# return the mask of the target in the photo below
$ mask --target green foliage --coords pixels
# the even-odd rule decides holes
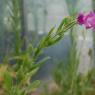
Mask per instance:
[[[55,88],[56,90],[52,89],[51,92],[47,83],[46,86],[44,90],[45,91],[40,94],[41,95],[87,95],[87,94],[89,95],[88,93],[90,93],[90,94],[91,95],[94,95],[92,94],[91,93],[95,92],[94,91],[94,84],[92,84],[92,82],[94,79],[95,72],[94,68],[89,71],[87,72],[89,73],[83,74],[82,74],[78,72],[79,62],[79,56],[77,56],[76,47],[76,43],[74,31],[73,32],[74,27],[72,27],[70,31],[70,40],[71,44],[70,45],[69,55],[66,63],[62,62],[59,65],[58,63],[53,73],[53,78],[54,82],[57,86],[57,90],[56,87],[55,85]],[[68,19],[64,20],[68,22],[67,23],[71,20]]]
[[[26,93],[33,91],[35,91],[36,88],[40,85],[40,81],[37,80],[35,81],[26,88]]]
[[[89,73],[85,74],[82,74],[78,72],[78,64],[73,64],[71,63],[67,64],[63,64],[61,61],[61,63],[57,65],[55,70],[53,74],[53,77],[54,81],[58,88],[56,89],[56,86],[55,88],[56,90],[51,89],[53,90],[50,91],[48,87],[48,84],[47,84],[44,92],[39,95],[90,95],[87,93],[91,93],[89,94],[92,95],[94,94],[90,94],[94,92],[95,86],[94,82],[95,80],[95,68],[94,68],[87,72]]]
[[[49,59],[49,57],[46,57],[38,61],[37,62],[37,58],[42,54],[42,49],[50,46],[55,44],[63,38],[65,32],[76,24],[76,22],[72,17],[68,17],[64,18],[58,28],[59,29],[55,29],[55,27],[54,27],[49,31],[47,35],[42,38],[39,42],[36,47],[33,47],[32,44],[29,44],[29,45],[25,51],[21,51],[22,41],[20,36],[21,34],[21,28],[20,17],[19,0],[10,0],[8,4],[10,5],[8,5],[10,9],[9,11],[11,24],[11,29],[14,31],[15,35],[15,45],[14,47],[15,49],[10,56],[9,54],[7,59],[6,57],[5,64],[2,64],[1,67],[4,66],[6,66],[7,67],[3,73],[2,79],[3,83],[2,86],[5,88],[3,88],[6,94],[7,95],[26,95],[35,89],[40,83],[38,80],[33,82],[33,83],[30,81],[34,74],[35,75],[38,70],[43,63]],[[13,64],[13,65],[10,66],[8,63],[10,63],[12,60]],[[2,72],[2,71],[0,72],[1,74]]]
[[[75,19],[72,17],[68,17],[64,18],[58,28],[59,29],[55,29],[55,27],[54,27],[49,31],[47,35],[42,38],[39,42],[36,47],[33,47],[32,44],[29,44],[27,48],[24,52],[22,51],[21,50],[22,43],[21,36],[21,32],[20,9],[20,0],[11,0],[8,2],[10,18],[12,32],[13,30],[15,34],[15,43],[13,43],[15,49],[13,53],[5,60],[5,64],[2,64],[0,67],[1,70],[4,65],[6,67],[5,71],[0,70],[0,78],[2,79],[0,82],[3,89],[5,95],[26,95],[31,92],[33,91],[39,86],[40,82],[39,80],[35,80],[34,82],[31,82],[31,78],[35,75],[43,63],[49,59],[49,57],[46,57],[38,61],[37,58],[42,54],[42,50],[45,48],[55,44],[63,38],[65,32],[67,32],[67,30],[72,28],[76,23]],[[47,93],[51,95],[85,95],[87,91],[92,90],[93,90],[93,88],[91,82],[95,73],[94,71],[89,72],[87,75],[82,75],[77,72],[78,66],[78,61],[76,55],[75,47],[76,43],[75,44],[74,39],[71,39],[71,40],[73,44],[71,48],[71,52],[69,57],[70,61],[69,64],[64,64],[62,63],[58,65],[54,73],[54,80],[60,90],[55,92],[50,93],[46,92],[46,95],[47,95]],[[10,61],[14,62],[14,64],[10,66],[8,63],[10,63]],[[47,89],[46,87],[46,91],[48,91]],[[72,34],[70,35],[73,36]],[[70,37],[72,38],[74,37]]]

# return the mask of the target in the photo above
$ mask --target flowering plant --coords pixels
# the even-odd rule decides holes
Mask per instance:
[[[37,80],[36,80],[33,82],[30,81],[32,76],[36,73],[39,68],[45,61],[49,59],[49,57],[45,57],[44,59],[37,61],[38,56],[40,56],[42,52],[42,49],[50,46],[55,44],[63,38],[65,32],[76,24],[76,21],[71,17],[67,17],[65,18],[64,18],[58,28],[58,29],[55,30],[55,27],[52,28],[48,33],[48,34],[41,39],[38,44],[35,48],[30,44],[27,49],[23,52],[17,53],[16,55],[12,54],[14,55],[6,60],[8,61],[5,61],[5,64],[1,64],[0,68],[1,68],[0,76],[1,84],[3,90],[3,94],[1,95],[5,94],[3,95],[26,95],[34,90],[38,86],[40,82]],[[15,63],[16,64],[10,65],[6,63],[12,62],[11,61]],[[15,31],[18,33],[21,33],[17,31],[19,30],[17,30]],[[3,72],[2,69],[2,68],[5,68]],[[18,51],[17,49],[20,49],[20,47],[16,49]],[[20,37],[15,38],[17,39]],[[16,45],[18,45],[17,42]],[[16,30],[16,27],[15,28]]]
[[[79,63],[78,57],[75,52],[75,48],[73,46],[70,48],[74,48],[72,49],[71,49],[70,53],[71,53],[73,54],[69,54],[68,58],[68,62],[64,63],[65,62],[62,62],[58,64],[57,65],[54,71],[53,72],[53,81],[49,81],[48,84],[45,85],[45,89],[44,90],[40,95],[47,95],[48,92],[48,95],[94,95],[95,93],[94,89],[95,89],[94,87],[95,83],[94,85],[95,80],[94,82],[95,76],[94,78],[95,74],[95,70],[94,70],[95,68],[93,68],[86,73],[87,74],[83,74],[79,72],[78,73]],[[83,13],[78,14],[75,20],[76,22],[76,24],[85,26],[86,29],[94,29],[95,27],[95,14],[94,12],[90,12],[84,15]],[[74,49],[74,51],[72,50]]]
[[[42,49],[50,46],[56,44],[56,42],[60,41],[63,37],[65,32],[66,32],[77,23],[82,25],[83,23],[86,27],[87,28],[94,28],[94,24],[93,20],[95,20],[94,18],[94,14],[92,13],[90,13],[91,15],[84,16],[83,14],[79,15],[76,19],[72,17],[68,17],[64,18],[58,28],[58,29],[55,30],[55,27],[54,27],[50,30],[46,36],[41,39],[36,47],[33,47],[32,44],[29,45],[27,49],[23,52],[22,50],[21,52],[21,45],[23,42],[20,37],[20,30],[18,25],[20,24],[20,21],[18,13],[19,11],[18,12],[19,7],[16,6],[17,2],[16,0],[13,0],[13,7],[11,11],[11,16],[10,16],[12,20],[12,29],[14,30],[16,38],[15,44],[15,53],[9,58],[7,60],[5,63],[5,64],[1,64],[0,69],[1,67],[0,78],[1,82],[1,86],[3,90],[3,94],[6,95],[26,95],[32,91],[38,86],[40,82],[37,80],[33,82],[30,81],[32,76],[36,73],[39,68],[49,57],[47,57],[41,60],[37,61],[38,56],[40,56],[42,52]],[[6,64],[10,62],[10,61],[14,61],[15,64],[11,65],[11,66],[8,64]],[[5,68],[3,72],[2,69],[2,68]]]

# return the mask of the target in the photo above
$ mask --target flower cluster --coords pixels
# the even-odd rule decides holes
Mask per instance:
[[[95,13],[94,12],[90,12],[85,15],[82,13],[80,13],[77,17],[77,22],[79,25],[83,25],[87,28],[85,29],[95,28]]]

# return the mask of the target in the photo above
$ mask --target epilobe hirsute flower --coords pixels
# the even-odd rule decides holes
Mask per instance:
[[[79,25],[83,25],[87,28],[85,29],[95,28],[95,13],[94,12],[90,12],[84,15],[83,13],[80,13],[77,17],[77,22]]]

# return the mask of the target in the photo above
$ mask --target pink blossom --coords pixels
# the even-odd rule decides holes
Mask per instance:
[[[82,13],[80,13],[77,18],[77,23],[80,25],[84,24],[84,14]]]
[[[87,28],[85,29],[95,28],[95,13],[93,12],[89,12],[89,13],[85,15],[81,13],[81,15],[80,13],[77,18],[77,22],[79,25],[83,25]]]

